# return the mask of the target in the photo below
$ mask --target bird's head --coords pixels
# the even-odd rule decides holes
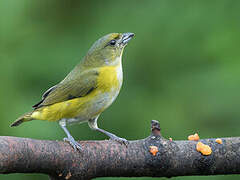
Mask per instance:
[[[120,58],[121,60],[122,53],[124,49],[124,48],[132,38],[135,35],[132,33],[112,33],[107,35],[106,35],[101,38],[94,43],[88,52],[86,58],[87,61],[93,65],[94,65],[93,62],[96,65],[111,65],[118,62],[115,61],[119,61]]]

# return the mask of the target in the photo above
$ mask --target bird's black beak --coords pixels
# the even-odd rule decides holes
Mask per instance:
[[[121,44],[125,45],[133,38],[134,34],[135,33],[123,33],[121,41]]]

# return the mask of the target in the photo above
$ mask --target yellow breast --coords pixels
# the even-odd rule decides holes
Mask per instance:
[[[115,66],[108,66],[100,68],[99,73],[98,79],[97,82],[98,87],[104,92],[108,92],[114,90],[114,89],[119,90],[122,84],[122,67],[120,63],[119,65]]]

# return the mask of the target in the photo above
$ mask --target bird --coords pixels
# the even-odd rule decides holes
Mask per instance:
[[[41,120],[58,122],[60,126],[67,135],[63,140],[67,142],[72,146],[74,150],[82,151],[82,146],[75,140],[68,130],[66,126],[87,122],[90,128],[105,134],[112,140],[119,142],[119,143],[127,145],[128,141],[124,138],[119,137],[114,134],[102,129],[98,127],[97,121],[101,113],[106,109],[114,102],[120,91],[123,81],[122,60],[122,56],[124,49],[128,43],[133,38],[134,34],[129,32],[127,33],[111,33],[104,36],[97,40],[91,47],[83,58],[75,67],[64,79],[54,86],[50,88],[43,94],[40,102],[32,106],[33,110],[21,116],[14,122],[10,125],[11,127],[20,125],[24,122],[35,120]]]

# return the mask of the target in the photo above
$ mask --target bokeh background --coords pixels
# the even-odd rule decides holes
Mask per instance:
[[[0,117],[1,121],[0,136],[15,136],[42,139],[61,140],[65,135],[57,123],[34,121],[24,124],[16,128],[9,128],[9,124],[22,114],[31,110],[31,106],[39,101],[43,92],[64,78],[86,53],[94,41],[106,34],[112,32],[134,32],[136,35],[125,50],[123,57],[124,83],[120,94],[115,103],[99,117],[99,126],[130,140],[144,138],[150,134],[150,120],[155,119],[159,120],[162,128],[162,134],[167,138],[171,137],[176,140],[186,139],[189,134],[198,132],[201,138],[239,136],[240,116],[240,53],[239,49],[240,41],[240,1],[227,0],[223,1],[170,1],[166,0],[152,1],[123,0],[119,1],[84,1],[54,0],[50,1],[44,0],[39,1],[25,0],[1,0],[0,5],[0,78],[1,82],[0,95]],[[69,130],[76,139],[89,140],[95,139],[99,140],[107,138],[105,135],[90,130],[87,124],[70,126]],[[12,174],[8,175],[0,175],[0,179],[16,180],[21,179],[27,180],[34,179],[48,179],[46,175],[34,174]],[[210,176],[201,177],[197,176],[193,179],[210,180],[240,179],[236,176]],[[194,177],[171,178],[189,180]],[[101,178],[106,179],[129,179],[127,178]],[[152,178],[135,178],[143,180]]]

